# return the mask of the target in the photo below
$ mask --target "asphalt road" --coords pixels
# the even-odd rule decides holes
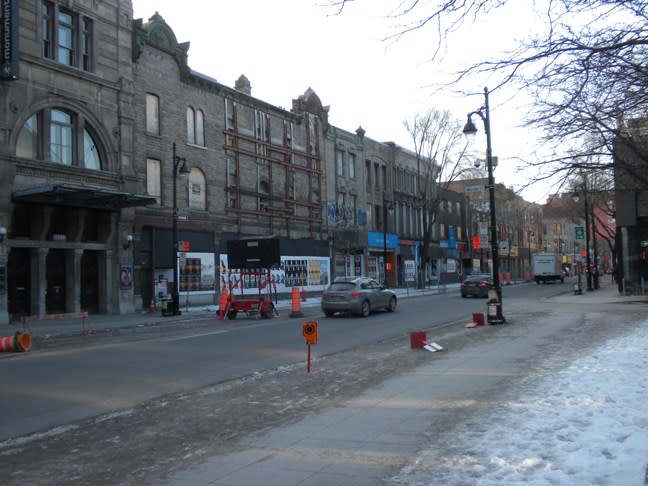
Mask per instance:
[[[366,319],[323,319],[314,308],[306,319],[318,318],[325,331],[316,347],[312,373],[305,373],[305,348],[301,336],[301,319],[228,322],[175,326],[98,342],[92,347],[71,345],[0,361],[0,372],[7,372],[7,364],[76,355],[79,370],[69,365],[69,390],[56,392],[56,384],[40,378],[43,390],[24,381],[21,392],[55,403],[51,419],[61,427],[41,427],[37,433],[0,441],[0,476],[7,485],[42,484],[126,485],[159,484],[211,484],[232,457],[252,462],[241,473],[259,474],[251,484],[266,484],[269,465],[273,484],[288,484],[283,476],[284,464],[253,460],[264,439],[281,449],[284,439],[305,440],[303,427],[317,418],[328,425],[324,439],[334,432],[330,417],[362,397],[383,389],[388,382],[397,387],[396,394],[423,393],[436,407],[416,407],[415,432],[403,435],[401,424],[408,418],[394,415],[386,423],[359,413],[358,422],[376,431],[406,439],[393,454],[358,462],[349,484],[378,484],[369,478],[390,477],[440,430],[453,431],[468,413],[478,413],[485,402],[496,408],[502,396],[540,370],[547,373],[589,347],[635,323],[645,310],[637,305],[598,303],[594,293],[574,299],[569,286],[529,284],[505,289],[505,313],[511,325],[464,329],[471,312],[485,310],[484,299],[463,299],[453,294],[402,300],[396,314],[375,314]],[[437,355],[409,348],[409,330],[425,329],[448,350]],[[84,376],[112,375],[129,369],[134,361],[147,371],[126,377],[127,386],[111,376],[112,392],[103,382],[93,382]],[[126,392],[140,393],[164,386],[177,391],[137,401]],[[211,383],[224,367],[234,378],[213,385],[181,389],[189,383]],[[207,364],[201,341],[226,353],[229,363],[215,351]],[[461,396],[476,408],[442,406]],[[343,419],[338,432],[346,438],[356,424]],[[78,407],[70,420],[63,420],[62,403]],[[81,406],[111,409],[104,413],[78,413]],[[114,372],[91,370],[98,360]],[[419,372],[431,366],[432,375],[422,381]],[[121,401],[132,406],[112,408],[103,404]],[[131,361],[128,350],[141,351],[142,357]],[[264,370],[258,363],[284,363]],[[395,408],[392,413],[411,413],[410,408]],[[70,383],[82,376],[84,380],[74,387]],[[173,355],[167,365],[163,352]],[[2,403],[11,401],[11,394],[5,394]],[[105,363],[106,353],[117,356]],[[279,437],[281,444],[270,442],[271,437]],[[296,426],[298,437],[289,436]],[[326,447],[313,441],[312,447]],[[48,416],[31,414],[41,420]],[[165,373],[174,375],[172,383]],[[561,293],[557,298],[543,298]],[[29,405],[24,395],[21,403]]]
[[[207,321],[197,316],[190,325],[179,327],[176,332],[140,334],[136,339],[125,333],[117,339],[93,341],[90,345],[55,347],[0,361],[0,374],[5,392],[0,396],[0,441],[42,431],[91,417],[126,409],[166,394],[191,391],[207,386],[230,381],[264,371],[306,361],[306,350],[301,333],[302,320],[283,317],[267,320]],[[313,347],[313,359],[369,345],[400,336],[407,336],[410,332],[468,319],[472,312],[485,312],[485,301],[481,299],[461,299],[456,290],[447,294],[401,299],[396,313],[376,313],[365,319],[341,317],[325,318],[318,309],[307,309],[305,320],[316,319],[319,323],[319,344]],[[543,296],[568,291],[568,285],[535,285],[531,284],[504,288],[504,302],[529,295]]]

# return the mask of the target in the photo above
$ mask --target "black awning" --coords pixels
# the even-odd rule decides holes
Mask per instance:
[[[14,191],[11,198],[17,202],[35,203],[90,208],[94,209],[115,210],[127,207],[133,207],[156,203],[156,197],[140,195],[100,188],[70,184],[47,184]]]

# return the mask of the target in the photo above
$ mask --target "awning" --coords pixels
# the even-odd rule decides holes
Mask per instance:
[[[156,202],[156,197],[141,195],[100,188],[70,184],[46,184],[14,191],[12,197],[13,201],[19,202],[69,206],[97,209],[111,210],[152,204]]]

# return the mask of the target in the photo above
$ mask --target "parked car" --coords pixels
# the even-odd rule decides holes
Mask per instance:
[[[490,275],[486,274],[474,274],[466,277],[461,283],[460,288],[462,297],[472,296],[477,297],[488,297],[488,291],[494,288],[494,284]]]
[[[382,309],[392,312],[397,308],[397,296],[393,291],[378,283],[375,279],[364,277],[342,277],[337,279],[322,293],[321,306],[322,310],[328,318],[336,313],[350,313],[365,317],[375,310]]]

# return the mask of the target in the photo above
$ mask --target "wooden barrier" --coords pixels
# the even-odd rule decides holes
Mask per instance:
[[[74,319],[78,318],[82,320],[81,324],[83,332],[86,332],[86,327],[88,316],[88,311],[80,311],[77,312],[54,314],[33,315],[21,317],[21,322],[23,326],[23,329],[26,329],[31,332],[29,324],[31,322],[40,321],[55,320],[59,320]]]

